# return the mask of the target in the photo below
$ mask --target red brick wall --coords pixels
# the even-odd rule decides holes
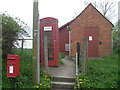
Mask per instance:
[[[87,27],[95,27],[99,28],[99,32],[98,41],[100,41],[103,43],[98,45],[98,49],[99,57],[108,56],[110,56],[112,53],[112,40],[111,36],[112,38],[111,34],[112,24],[109,23],[96,9],[91,6],[93,5],[89,5],[87,9],[85,9],[85,11],[73,21],[70,25],[71,33],[70,32],[71,43],[70,41],[71,53],[70,51],[71,56],[75,56],[76,48],[76,42],[82,42],[82,40],[84,36],[84,28]]]
[[[69,44],[69,32],[67,28],[65,27],[63,28],[61,29],[63,30],[59,30],[59,52],[64,53],[68,53],[68,51],[65,51],[65,44]]]

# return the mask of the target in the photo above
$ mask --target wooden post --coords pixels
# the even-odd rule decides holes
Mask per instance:
[[[76,47],[77,51],[78,56],[77,54],[78,58],[77,59],[78,63],[78,67],[79,69],[80,61],[80,44],[81,43],[77,42],[77,49]]]
[[[76,74],[77,76],[79,72],[78,67],[79,69],[79,59],[80,55],[79,57],[80,53],[80,43],[78,41],[76,44]]]
[[[44,53],[45,65],[46,71],[48,74],[48,45],[47,36],[45,36],[44,39]]]
[[[118,47],[120,47],[120,0],[118,3]]]
[[[79,64],[80,60],[79,61],[80,57],[80,43],[78,41],[76,44],[76,71],[77,83],[79,86],[79,76],[78,78],[79,72],[79,68],[80,62]]]
[[[0,27],[0,90],[2,90],[2,16],[0,14],[0,24],[1,22]]]
[[[23,50],[24,40],[23,38],[22,41],[21,50]]]
[[[18,39],[16,40],[21,40],[22,41],[21,46],[21,50],[23,50],[24,42],[26,40],[34,40],[32,39],[26,39],[22,38],[24,39]]]
[[[81,73],[86,73],[86,59],[87,47],[87,42],[86,38],[83,38],[82,49],[82,68]]]
[[[33,84],[35,85],[39,85],[40,83],[40,61],[38,57],[39,57],[38,52],[38,47],[39,49],[38,44],[38,24],[39,20],[38,13],[38,0],[34,0],[33,5],[33,73],[32,71],[33,79]]]

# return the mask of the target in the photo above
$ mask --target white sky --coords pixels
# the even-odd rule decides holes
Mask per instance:
[[[75,13],[79,14],[86,7],[84,4],[84,1],[91,1],[89,0],[39,0],[39,8],[40,18],[48,17],[52,17],[57,18],[59,22],[59,26],[60,26],[68,22],[73,19],[73,18],[75,15]],[[29,26],[32,27],[33,10],[33,0],[0,0],[0,12],[8,11],[6,12],[9,12],[7,13],[16,17],[18,17],[25,22],[28,23]],[[118,0],[112,0],[115,1],[120,1]],[[94,1],[98,1],[100,0],[96,0]]]
[[[60,26],[66,23],[71,20],[74,15],[74,13],[80,13],[85,7],[81,1],[82,0],[39,0],[39,8],[40,18],[49,17],[53,17],[58,19],[59,21],[59,26]],[[24,22],[28,23],[28,25],[32,26],[33,10],[33,0],[0,0],[0,12],[2,12],[7,11],[8,13],[8,14],[18,17],[24,21]]]
[[[79,14],[79,12],[80,14],[82,10],[83,11],[86,6],[84,5],[84,1],[86,0],[39,0],[39,9],[40,19],[46,17],[53,17],[58,19],[59,23],[59,28],[62,24],[63,25],[71,20],[76,16],[75,13]],[[11,16],[14,16],[19,18],[23,21],[28,24],[28,25],[31,29],[29,32],[30,33],[32,33],[32,29],[33,18],[33,0],[0,0],[0,13],[3,12],[7,11]],[[120,0],[113,0],[116,1],[120,1]],[[89,1],[91,0],[87,0],[85,1]],[[117,7],[116,5],[116,9],[117,11]]]

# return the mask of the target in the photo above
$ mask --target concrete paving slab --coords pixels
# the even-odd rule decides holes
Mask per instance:
[[[57,76],[70,77],[75,77],[75,61],[70,59],[67,57],[66,57],[63,59],[62,60],[64,64],[62,65],[57,66],[59,67],[49,67],[48,74],[50,74],[52,77]]]

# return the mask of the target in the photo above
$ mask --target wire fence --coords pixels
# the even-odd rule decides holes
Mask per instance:
[[[112,43],[113,47],[113,50],[119,48],[120,48],[120,43],[117,41],[116,41]]]
[[[16,46],[18,49],[32,49],[33,39],[19,39],[17,40],[18,42]],[[112,49],[114,50],[118,48],[120,48],[120,43],[118,41],[114,41],[113,43],[112,41]],[[104,43],[101,44],[105,44],[109,46],[110,44],[109,42],[108,44],[104,42]]]
[[[17,41],[17,45],[15,42],[15,46],[19,49],[32,49],[32,43],[33,39],[18,39]]]

